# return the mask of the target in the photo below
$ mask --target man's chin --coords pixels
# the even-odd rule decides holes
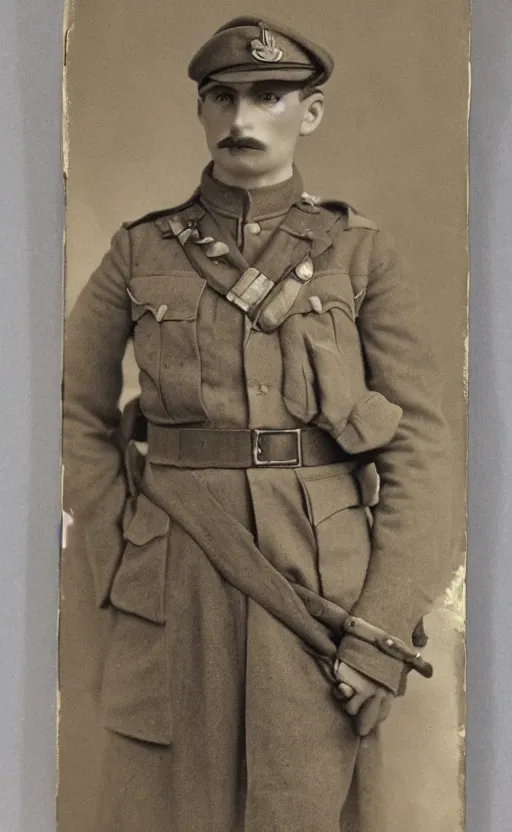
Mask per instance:
[[[263,163],[262,152],[254,149],[231,149],[223,151],[221,166],[233,173],[240,172],[240,173],[249,171],[254,174],[260,173],[264,174],[266,169]]]

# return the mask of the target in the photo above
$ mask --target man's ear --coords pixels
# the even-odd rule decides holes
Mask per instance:
[[[197,102],[197,115],[200,122],[203,123],[203,102],[202,98],[198,97]]]
[[[300,127],[300,135],[303,136],[309,135],[315,131],[320,124],[322,120],[324,112],[324,95],[320,90],[316,90],[311,95],[304,99],[303,104],[304,108],[302,121]]]

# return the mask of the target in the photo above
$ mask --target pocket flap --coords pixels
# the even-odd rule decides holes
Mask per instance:
[[[313,474],[304,469],[296,472],[300,482],[306,501],[310,522],[317,527],[321,522],[341,510],[354,506],[359,506],[361,502],[359,488],[354,477],[344,468],[335,472]]]
[[[291,314],[301,314],[326,312],[335,307],[343,309],[353,321],[355,317],[355,308],[353,290],[349,275],[344,272],[324,272],[317,275],[301,289],[300,293],[291,310]]]
[[[127,520],[124,536],[126,543],[122,558],[114,578],[110,594],[110,602],[119,610],[158,624],[165,623],[165,599],[166,571],[168,551],[168,533],[170,526],[170,518],[166,513],[147,499],[144,495],[140,494],[137,498],[134,511],[129,504],[127,508]]]
[[[139,546],[146,544],[152,539],[164,536],[168,533],[170,525],[170,519],[167,513],[150,501],[144,494],[140,494],[137,498],[135,510],[126,520],[124,526],[124,535],[125,539]]]
[[[147,311],[153,314],[158,321],[169,320],[196,320],[198,307],[206,282],[191,270],[166,275],[140,275],[132,278],[129,285],[129,294],[132,304],[132,311],[135,321]]]

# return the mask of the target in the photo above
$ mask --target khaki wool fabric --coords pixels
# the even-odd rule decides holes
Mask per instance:
[[[383,832],[386,828],[379,791],[380,731],[362,740],[332,693],[331,682],[297,636],[222,578],[193,539],[159,507],[140,497],[133,510],[124,462],[118,403],[122,388],[121,362],[130,336],[141,373],[141,409],[150,424],[224,428],[290,428],[317,424],[350,453],[374,449],[381,490],[369,524],[363,473],[346,463],[299,469],[202,470],[194,473],[221,505],[250,533],[265,556],[285,577],[315,591],[409,643],[413,629],[441,588],[447,572],[448,507],[447,430],[441,411],[442,378],[413,293],[393,246],[375,224],[341,202],[318,206],[304,198],[299,172],[282,184],[249,192],[218,183],[207,167],[192,203],[127,224],[114,235],[111,248],[79,297],[68,321],[65,349],[64,425],[65,507],[75,518],[62,566],[61,695],[67,702],[61,730],[59,832],[330,832]],[[248,263],[286,273],[306,244],[314,266],[314,277],[303,286],[284,320],[270,332],[250,328],[243,312],[224,298],[191,264],[185,247],[167,231],[169,218],[198,209],[200,234],[226,241]],[[352,637],[342,639],[341,659],[396,693],[403,665]],[[174,481],[170,467],[146,462],[143,476],[164,499]],[[312,233],[301,239],[292,233],[302,219]]]

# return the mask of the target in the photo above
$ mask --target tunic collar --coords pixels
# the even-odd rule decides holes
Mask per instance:
[[[285,181],[271,186],[247,190],[233,186],[227,185],[213,178],[212,173],[213,163],[210,163],[202,173],[200,188],[200,198],[206,207],[210,208],[222,215],[233,218],[241,219],[245,222],[263,220],[285,215],[294,203],[298,202],[303,192],[303,181],[298,171],[294,165],[292,177]]]

